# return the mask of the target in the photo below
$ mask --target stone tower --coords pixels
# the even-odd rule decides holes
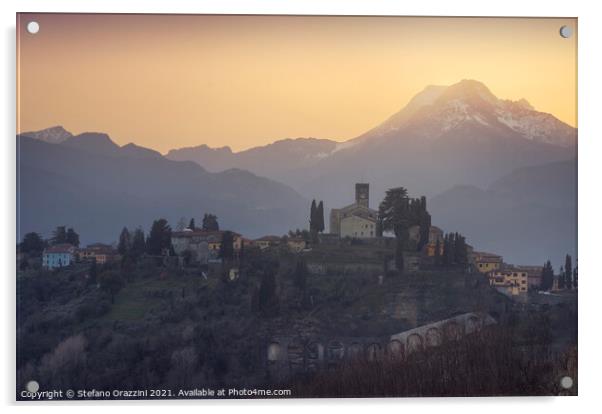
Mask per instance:
[[[369,208],[369,184],[367,183],[356,183],[355,186],[355,195],[356,203],[367,208]]]

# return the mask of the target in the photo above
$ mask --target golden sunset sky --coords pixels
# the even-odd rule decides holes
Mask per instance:
[[[17,133],[59,125],[76,134],[87,131],[107,132],[119,145],[131,142],[165,152],[172,148],[206,144],[213,147],[228,145],[237,151],[288,137],[318,137],[342,141],[356,137],[385,120],[428,84],[449,85],[464,79],[476,79],[486,84],[497,97],[516,100],[524,97],[538,110],[548,112],[576,127],[577,35],[565,39],[558,35],[560,26],[568,25],[577,31],[577,19],[264,16],[20,14],[17,24],[18,100]],[[26,24],[33,19],[40,23],[40,30],[35,36],[26,32]]]

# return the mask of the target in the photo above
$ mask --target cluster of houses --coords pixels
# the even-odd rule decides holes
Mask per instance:
[[[483,252],[473,252],[472,257],[473,267],[479,272],[488,276],[489,283],[499,291],[510,296],[524,296],[528,293],[530,289],[539,289],[542,281],[543,266],[510,265],[503,262],[503,257],[495,254]]]
[[[174,251],[177,256],[182,257],[188,256],[191,263],[200,264],[204,264],[217,263],[221,262],[219,255],[225,231],[208,231],[196,229],[185,229],[181,231],[172,232],[171,239],[172,246]],[[267,235],[257,239],[252,240],[244,237],[240,234],[231,231],[233,239],[233,247],[235,259],[237,258],[242,249],[249,247],[256,247],[263,250],[274,247],[285,246],[290,250],[297,253],[307,249],[307,242],[302,238],[287,237],[285,238],[273,235]]]
[[[537,289],[541,283],[543,266],[514,266],[504,263],[502,256],[486,252],[474,251],[471,245],[467,245],[468,262],[472,269],[487,276],[491,286],[510,296],[519,296],[526,295],[530,289]],[[343,208],[330,210],[330,233],[320,235],[320,241],[326,243],[336,242],[348,238],[368,241],[377,239],[376,228],[378,211],[369,208],[369,183],[356,183],[355,188],[355,202]],[[186,229],[171,233],[172,247],[181,264],[208,265],[214,263],[221,263],[220,252],[226,231],[209,231],[198,229]],[[96,243],[80,249],[68,244],[60,244],[49,247],[43,251],[43,267],[50,269],[64,267],[80,261],[86,262],[95,261],[101,265],[121,259],[118,253],[112,246]],[[268,235],[253,240],[231,231],[233,242],[234,258],[237,259],[244,248],[255,247],[262,250],[278,247],[297,253],[310,250],[307,240],[301,237],[284,237]],[[411,271],[419,269],[422,262],[432,261],[434,257],[443,255],[444,231],[431,225],[427,242],[422,251],[404,256],[404,265]],[[420,227],[414,226],[410,231],[410,240],[418,241],[420,237]],[[438,246],[440,251],[436,252]]]
[[[42,264],[44,268],[51,269],[66,267],[77,262],[90,262],[94,261],[99,264],[104,264],[120,260],[121,258],[116,249],[109,245],[98,243],[93,243],[84,248],[78,248],[70,244],[59,244],[48,247],[43,251],[42,260]]]

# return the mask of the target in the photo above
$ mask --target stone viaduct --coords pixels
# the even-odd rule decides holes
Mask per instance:
[[[425,325],[386,337],[317,337],[306,339],[291,337],[273,337],[267,345],[266,356],[267,368],[273,378],[283,378],[296,373],[311,372],[321,369],[332,368],[346,361],[363,360],[373,361],[388,358],[394,360],[403,360],[410,354],[440,345],[446,341],[454,341],[478,331],[484,327],[497,323],[490,315],[479,313],[466,313]]]

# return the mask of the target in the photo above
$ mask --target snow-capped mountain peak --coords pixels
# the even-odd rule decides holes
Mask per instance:
[[[389,118],[383,123],[360,137],[362,140],[374,137],[394,135],[402,137],[410,134],[422,136],[424,139],[435,140],[456,128],[473,125],[495,129],[501,135],[518,135],[528,140],[564,147],[574,146],[576,139],[576,129],[559,120],[550,114],[539,112],[525,99],[515,101],[499,99],[483,83],[473,80],[463,80],[451,86],[428,87],[410,100],[406,107]]]
[[[21,133],[22,136],[25,136],[53,144],[58,144],[62,143],[73,136],[73,134],[66,130],[61,126],[55,126],[42,130],[38,131],[34,131]]]

